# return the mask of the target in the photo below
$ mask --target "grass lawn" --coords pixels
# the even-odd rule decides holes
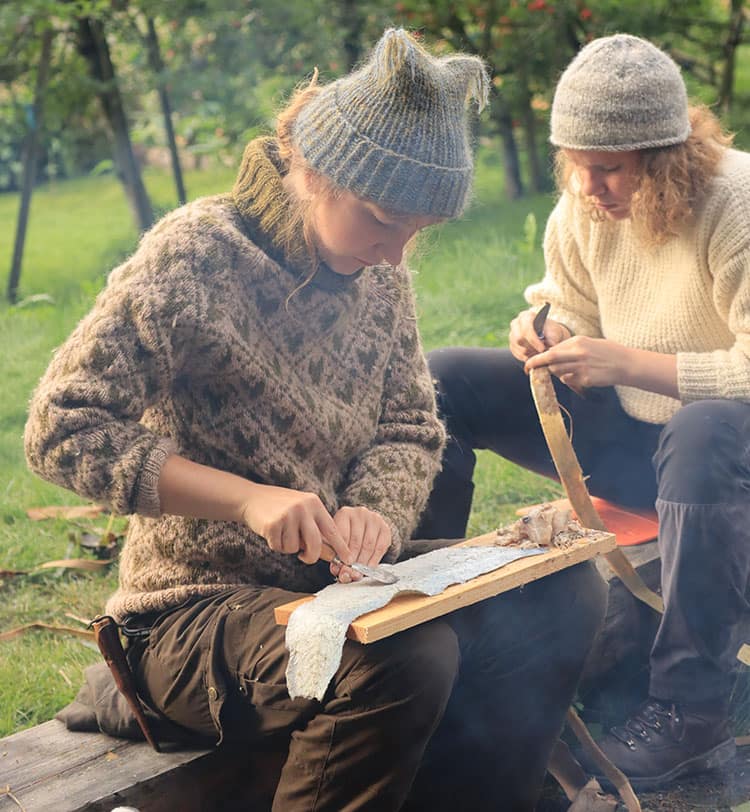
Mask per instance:
[[[82,178],[41,189],[34,196],[20,289],[21,306],[0,306],[3,393],[0,397],[0,456],[4,478],[0,482],[0,570],[27,570],[47,561],[86,555],[78,545],[84,532],[102,533],[107,519],[33,522],[25,514],[26,507],[80,503],[76,497],[31,475],[26,469],[21,445],[28,397],[56,347],[89,308],[108,271],[134,247],[137,235],[119,184],[111,177]],[[463,221],[443,226],[428,238],[415,259],[421,328],[427,349],[448,344],[505,345],[509,320],[523,306],[522,289],[542,274],[541,232],[553,199],[548,195],[510,203],[504,201],[499,155],[484,149],[477,168],[477,202]],[[75,637],[36,631],[0,643],[0,736],[48,719],[74,696],[82,680],[82,669],[99,658],[91,643]],[[65,613],[88,619],[98,613],[115,584],[116,571],[103,575],[60,570],[1,579],[0,632],[34,621],[77,626]],[[557,486],[485,454],[481,454],[470,534],[484,532],[513,517],[516,506],[558,494]],[[0,259],[4,288],[11,257],[18,198],[14,194],[0,196]],[[228,189],[234,176],[230,170],[188,175],[186,183],[191,197]],[[161,212],[174,205],[170,177],[149,172],[145,180],[155,205]],[[125,520],[117,519],[114,529],[121,529]]]

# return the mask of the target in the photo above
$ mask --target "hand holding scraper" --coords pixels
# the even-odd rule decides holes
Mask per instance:
[[[349,564],[345,564],[336,554],[335,550],[324,540],[321,546],[321,552],[320,556],[322,560],[328,561],[342,566],[346,566],[358,572],[363,576],[371,579],[375,582],[383,584],[392,584],[398,581],[398,577],[394,574],[381,567],[372,567],[356,562]]]

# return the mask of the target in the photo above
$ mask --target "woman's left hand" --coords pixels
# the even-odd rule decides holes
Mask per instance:
[[[391,530],[386,521],[377,513],[363,506],[353,507],[346,506],[341,508],[335,513],[333,518],[339,532],[346,542],[353,555],[354,561],[373,567],[378,565],[391,544]],[[332,563],[330,567],[331,573],[344,584],[362,577],[348,568]]]
[[[545,366],[564,383],[574,390],[579,390],[594,387],[603,387],[626,383],[628,372],[628,361],[629,349],[621,344],[605,339],[598,339],[585,336],[574,336],[528,359],[525,364],[525,370]]]

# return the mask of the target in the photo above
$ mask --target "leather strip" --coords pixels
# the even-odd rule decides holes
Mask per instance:
[[[591,736],[586,726],[572,707],[567,712],[566,721],[582,745],[589,753],[602,772],[616,789],[626,806],[628,812],[642,812],[641,805],[628,779],[607,757],[601,750]]]
[[[583,527],[606,531],[606,527],[595,508],[586,487],[582,471],[564,424],[549,370],[541,367],[530,370],[531,392],[536,406],[541,426],[557,471],[569,501]],[[610,566],[633,595],[658,612],[663,613],[664,607],[662,598],[647,586],[621,550],[617,549],[604,555]]]

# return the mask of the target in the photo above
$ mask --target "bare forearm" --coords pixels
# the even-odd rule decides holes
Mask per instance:
[[[261,486],[239,476],[197,463],[176,455],[171,455],[162,468],[159,480],[159,493],[162,513],[213,520],[243,521],[242,509]]]
[[[160,508],[163,513],[212,520],[242,522],[251,530],[264,538],[272,550],[288,554],[298,554],[305,563],[313,563],[319,559],[323,539],[341,560],[347,563],[355,559],[332,518],[317,495],[278,486],[258,484],[236,475],[196,463],[176,455],[169,457],[162,468],[159,483]]]
[[[623,348],[625,354],[623,366],[623,377],[622,384],[679,399],[677,375],[677,360],[676,355],[665,354],[639,349]]]

